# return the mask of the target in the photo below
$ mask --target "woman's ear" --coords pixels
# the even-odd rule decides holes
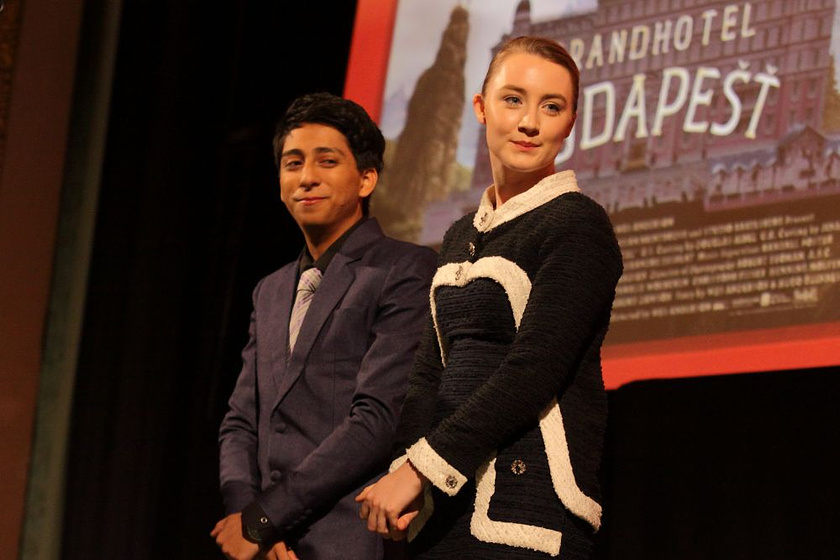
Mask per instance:
[[[483,125],[486,124],[485,110],[483,98],[481,94],[476,94],[473,98],[473,104],[474,112],[479,123]]]

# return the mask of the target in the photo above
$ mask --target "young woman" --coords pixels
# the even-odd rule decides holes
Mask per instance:
[[[494,182],[484,193],[478,210],[455,223],[445,236],[431,293],[431,319],[417,355],[398,431],[400,453],[389,474],[357,496],[369,529],[399,540],[407,533],[414,558],[588,558],[601,515],[598,477],[607,412],[599,353],[622,268],[620,252],[608,217],[602,208],[580,192],[573,171],[555,172],[554,162],[576,120],[579,72],[572,58],[559,44],[542,38],[520,37],[505,44],[490,64],[480,95],[473,100],[476,117],[485,126]]]

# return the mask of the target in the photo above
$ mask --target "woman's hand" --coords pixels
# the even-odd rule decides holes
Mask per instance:
[[[360,517],[367,520],[367,526],[370,531],[378,533],[384,537],[399,540],[403,538],[410,523],[418,515],[423,503],[423,489],[428,480],[407,461],[403,465],[374,484],[366,487],[354,500],[362,503]]]

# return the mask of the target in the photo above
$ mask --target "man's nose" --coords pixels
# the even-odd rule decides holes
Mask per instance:
[[[318,170],[316,165],[312,163],[306,163],[301,167],[300,186],[304,188],[311,188],[318,185],[320,181]]]

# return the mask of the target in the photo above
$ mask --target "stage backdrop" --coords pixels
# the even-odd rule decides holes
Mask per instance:
[[[732,2],[709,0],[556,0],[473,2],[450,0],[360,0],[345,94],[363,104],[378,118],[388,142],[385,173],[373,201],[373,211],[391,235],[436,247],[452,221],[476,208],[482,190],[492,183],[482,129],[476,122],[470,106],[493,52],[508,38],[528,34],[553,38],[569,49],[582,70],[579,112],[573,136],[557,159],[557,169],[574,169],[584,192],[602,204],[611,215],[625,258],[625,273],[619,285],[605,357],[605,378],[609,388],[637,379],[815,367],[840,363],[840,99],[835,64],[840,47],[839,0],[763,0]]]

